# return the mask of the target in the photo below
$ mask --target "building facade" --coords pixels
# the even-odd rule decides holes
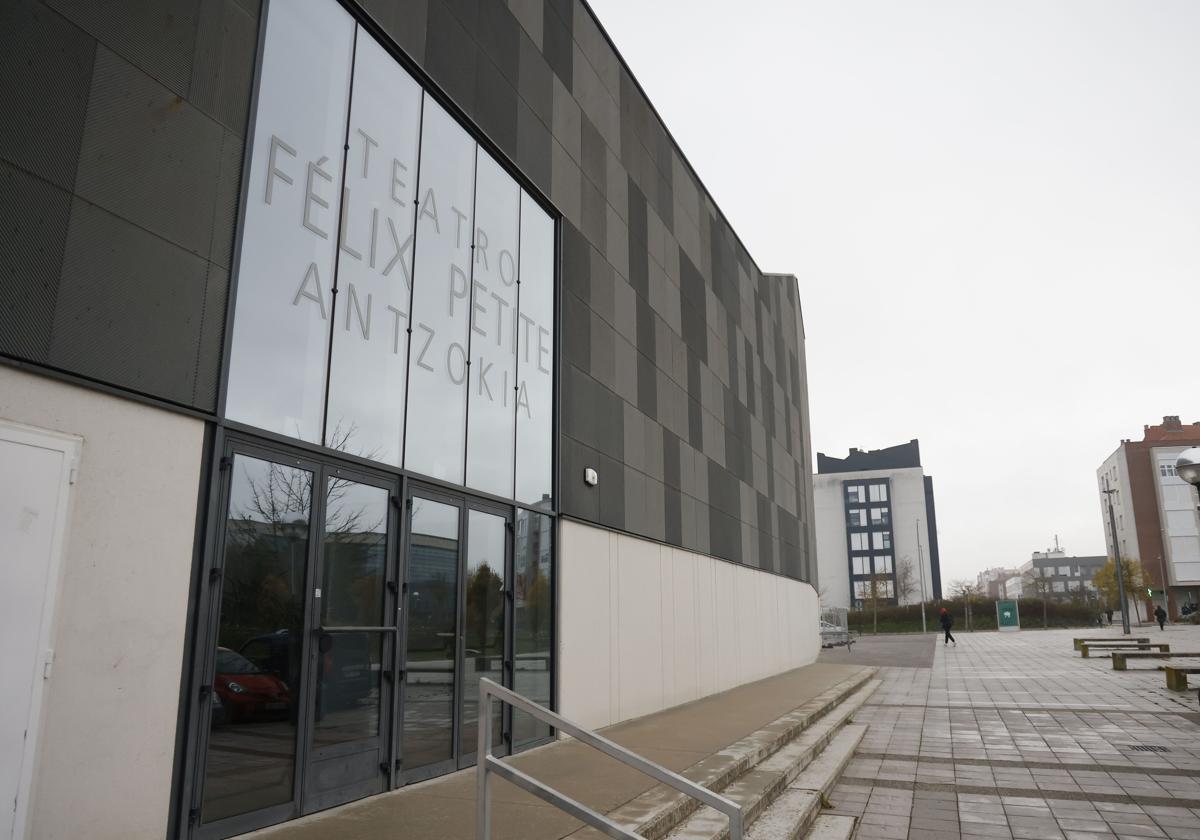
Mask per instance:
[[[941,576],[932,480],[921,467],[918,440],[874,452],[851,449],[846,458],[838,459],[818,453],[814,490],[822,607],[861,607],[868,603],[905,604],[941,598]]]
[[[1005,578],[1001,588],[1002,596],[1008,598],[1044,598],[1054,601],[1095,601],[1098,597],[1097,588],[1092,579],[1108,560],[1103,556],[1069,556],[1056,543],[1055,548],[1032,553],[1031,559],[1016,569],[1016,574]]]
[[[994,599],[998,598],[1009,597],[1005,594],[1007,581],[1019,574],[1017,568],[994,567],[978,573],[976,584],[980,593],[986,597]]]
[[[1097,470],[1101,520],[1109,555],[1139,560],[1150,582],[1152,593],[1149,599],[1160,604],[1165,597],[1169,615],[1176,616],[1183,605],[1200,601],[1200,519],[1197,515],[1197,491],[1175,474],[1175,463],[1180,453],[1191,446],[1200,445],[1200,423],[1183,424],[1178,416],[1165,416],[1161,425],[1145,425],[1142,441],[1124,440]],[[1111,498],[1118,545],[1114,548],[1108,508]],[[1147,602],[1142,609],[1152,611],[1154,607]]]
[[[762,272],[717,208],[589,8],[579,0],[174,0],[133,6],[14,0],[0,10],[1,107],[9,119],[0,138],[2,306],[0,310],[0,470],[11,479],[0,494],[0,553],[13,560],[0,581],[0,624],[8,683],[0,696],[0,798],[17,803],[10,835],[22,838],[222,838],[472,765],[479,677],[490,677],[591,727],[629,719],[811,662],[819,649],[804,333],[795,277]],[[553,736],[519,715],[494,710],[497,751],[521,750]]]

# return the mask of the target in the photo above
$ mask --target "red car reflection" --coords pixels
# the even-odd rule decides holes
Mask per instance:
[[[290,704],[289,690],[286,684],[273,673],[262,671],[249,660],[238,653],[227,648],[219,647],[217,653],[214,689],[226,709],[227,720],[232,723],[287,718]]]

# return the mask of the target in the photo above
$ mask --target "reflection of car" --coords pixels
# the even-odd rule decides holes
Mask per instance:
[[[334,633],[322,632],[317,636],[319,661],[318,689],[322,712],[356,705],[358,700],[367,696],[375,680],[367,635],[362,633]],[[291,638],[287,628],[248,639],[239,650],[240,654],[255,664],[259,670],[275,672],[287,679],[291,677]]]
[[[259,670],[274,673],[286,682],[295,684],[296,680],[292,673],[293,669],[289,630],[284,629],[253,637],[241,645],[237,652],[256,665]]]
[[[288,686],[276,675],[262,670],[247,658],[227,648],[219,647],[217,651],[214,685],[214,692],[224,708],[226,718],[232,723],[255,720],[287,718],[290,701]]]

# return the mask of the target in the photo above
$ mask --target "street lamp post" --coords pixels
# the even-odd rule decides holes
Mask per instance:
[[[1121,559],[1114,512],[1112,502],[1112,494],[1116,492],[1109,487],[1108,479],[1105,478],[1105,488],[1102,492],[1106,495],[1111,536],[1113,548],[1115,571],[1118,583],[1119,606],[1121,610],[1123,634],[1127,635],[1131,634],[1126,595],[1124,585],[1124,571]]]
[[[921,538],[920,533],[920,519],[916,519],[916,525],[918,552],[918,568],[921,592],[921,605],[922,633],[927,632],[925,604],[926,596],[925,589],[924,568]]]

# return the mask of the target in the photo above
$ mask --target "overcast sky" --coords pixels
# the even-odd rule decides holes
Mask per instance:
[[[718,204],[764,270],[798,274],[805,317],[814,450],[842,457],[851,445],[872,450],[919,438],[926,473],[934,475],[944,582],[969,576],[990,565],[1017,565],[1058,537],[1069,554],[1103,554],[1104,542],[1094,471],[1123,438],[1140,439],[1143,425],[1177,413],[1190,423],[1200,415],[1200,2],[1149,0],[941,0],[738,0],[590,0],[598,16]],[[1175,324],[1176,314],[1189,307],[1197,319],[1188,331]]]

